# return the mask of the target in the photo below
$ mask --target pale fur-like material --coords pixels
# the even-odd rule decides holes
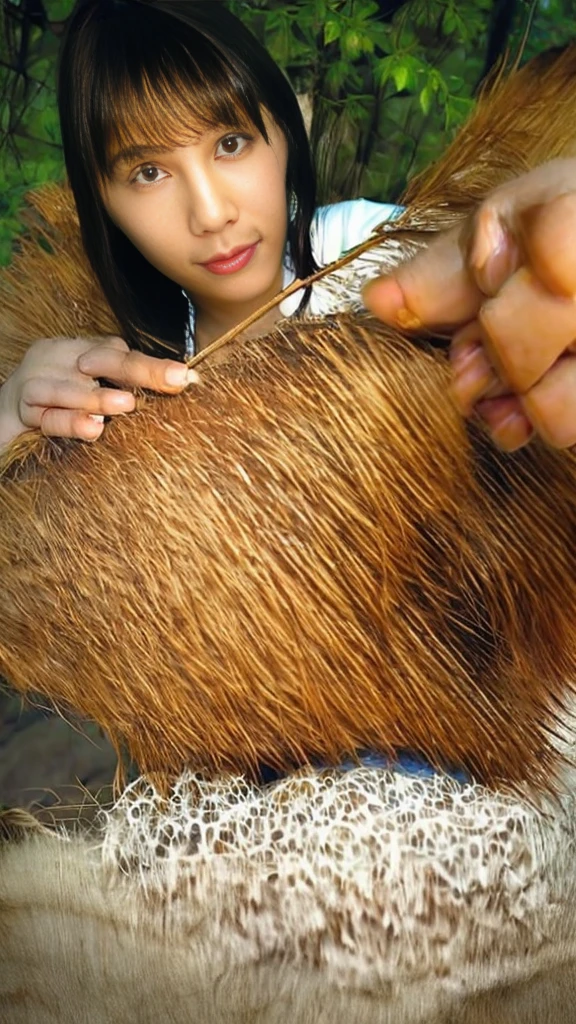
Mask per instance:
[[[183,776],[167,801],[144,782],[135,783],[122,797],[98,833],[89,839],[34,836],[0,850],[0,1013],[3,1024],[159,1024],[540,1024],[571,1024],[576,1004],[576,822],[573,794],[540,804],[440,777],[420,779],[387,770],[359,769],[346,773],[306,773],[261,790],[240,779],[205,780]]]

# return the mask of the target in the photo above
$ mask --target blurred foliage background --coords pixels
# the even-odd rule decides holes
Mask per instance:
[[[502,59],[524,61],[537,52],[576,39],[576,6],[573,0],[293,0],[212,0],[225,3],[254,31],[286,72],[299,95],[308,122],[319,174],[321,202],[358,196],[391,201],[397,198],[410,177],[441,153],[469,111],[483,79]],[[55,70],[59,44],[73,0],[0,0],[0,263],[7,263],[21,227],[18,216],[26,190],[63,176],[55,93]]]

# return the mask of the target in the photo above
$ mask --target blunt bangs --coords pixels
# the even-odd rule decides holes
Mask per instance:
[[[102,17],[85,72],[90,85],[79,94],[78,102],[86,107],[79,111],[77,123],[84,127],[77,141],[88,164],[93,163],[101,180],[110,176],[113,156],[121,149],[140,144],[174,147],[188,144],[203,131],[221,128],[257,129],[268,143],[268,138],[259,105],[265,101],[239,68],[234,66],[233,55],[224,55],[213,43],[173,17],[153,7],[145,7],[146,17],[142,18],[142,5],[123,5],[110,39],[110,27]]]

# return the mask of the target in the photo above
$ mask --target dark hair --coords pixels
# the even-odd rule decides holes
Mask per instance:
[[[212,0],[79,0],[69,23],[60,56],[58,98],[65,162],[78,213],[85,251],[124,336],[130,346],[154,348],[156,343],[177,350],[182,350],[189,306],[179,286],[153,267],[110,219],[102,200],[102,185],[110,174],[111,141],[127,146],[145,137],[147,143],[175,146],[187,143],[197,129],[236,125],[239,118],[252,124],[269,142],[260,108],[264,106],[286,138],[288,150],[286,188],[289,211],[288,241],[297,276],[303,278],[315,270],[310,241],[310,226],[315,206],[315,184],[309,145],[298,101],[286,77],[253,35],[219,2]]]

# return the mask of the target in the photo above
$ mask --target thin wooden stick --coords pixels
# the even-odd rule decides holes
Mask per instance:
[[[375,228],[373,234],[366,240],[348,252],[343,256],[304,279],[297,279],[262,306],[229,331],[222,335],[200,352],[186,360],[187,367],[195,367],[206,358],[230,342],[238,338],[247,328],[260,319],[272,309],[297,291],[308,287],[324,277],[337,271],[354,260],[363,253],[379,245],[385,236],[393,232],[395,235],[402,232],[405,218],[403,213],[397,220],[384,222]]]

